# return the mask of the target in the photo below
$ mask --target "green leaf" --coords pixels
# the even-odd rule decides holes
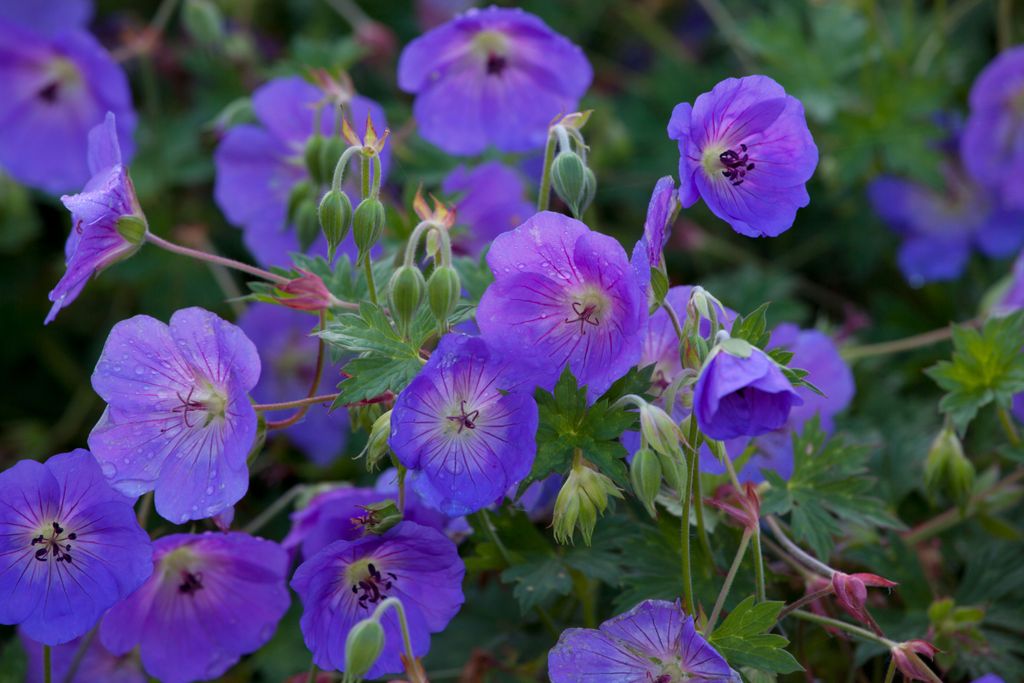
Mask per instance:
[[[782,636],[769,633],[776,623],[778,615],[785,603],[781,601],[772,601],[755,604],[755,598],[751,595],[734,608],[708,639],[709,643],[724,657],[733,668],[749,667],[772,673],[790,673],[804,670],[791,654],[784,649],[788,644],[788,640]]]
[[[746,341],[759,348],[764,349],[770,338],[770,333],[767,326],[767,311],[769,304],[765,303],[746,316],[737,316],[730,333],[730,337]]]
[[[963,433],[982,407],[994,402],[1000,407],[1009,408],[1014,394],[1024,390],[1024,355],[1020,354],[1021,342],[1024,337],[1024,310],[1005,317],[989,319],[981,330],[963,326],[953,327],[953,353],[950,361],[941,361],[924,372],[946,391],[939,405],[940,409],[952,419],[959,432]]]
[[[558,557],[552,556],[523,563],[506,569],[501,575],[502,580],[508,583],[515,583],[513,593],[524,613],[548,601],[554,597],[566,595],[572,590],[572,582],[568,571]]]

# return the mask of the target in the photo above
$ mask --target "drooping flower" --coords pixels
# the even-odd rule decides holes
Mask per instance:
[[[679,604],[660,600],[646,600],[627,612],[603,623],[599,629],[572,628],[564,631],[547,658],[551,683],[583,683],[597,680],[636,683],[686,680],[716,682],[729,682],[733,674],[726,661],[696,630],[693,618],[684,614]]]
[[[962,273],[974,248],[991,257],[1005,257],[1024,245],[1024,211],[1011,211],[999,204],[993,195],[972,182],[955,163],[947,163],[944,169],[945,188],[941,191],[903,179],[884,176],[873,181],[867,190],[874,210],[904,239],[897,256],[899,267],[911,285],[920,286],[928,282],[956,279]]]
[[[53,681],[62,681],[69,680],[69,683],[95,683],[99,681],[106,683],[146,683],[147,679],[141,668],[138,658],[132,654],[117,656],[109,652],[102,644],[99,638],[92,638],[87,644],[72,678],[67,679],[79,651],[86,637],[81,637],[52,648],[51,657],[51,677]],[[27,656],[27,667],[25,683],[44,683],[43,645],[19,632],[20,639]]]
[[[231,223],[243,229],[243,240],[256,259],[265,265],[289,265],[289,253],[301,251],[295,227],[288,220],[288,205],[292,190],[301,182],[311,179],[304,160],[306,143],[315,131],[316,107],[327,96],[320,89],[298,77],[285,77],[272,80],[255,91],[252,98],[253,109],[259,124],[242,124],[230,129],[218,146],[214,156],[216,175],[214,194],[216,202]],[[346,106],[346,116],[361,139],[365,135],[367,115],[378,132],[385,130],[387,126],[383,111],[378,104],[359,95],[352,95]],[[328,105],[322,115],[320,132],[324,135],[332,134],[334,113]],[[311,253],[326,253],[326,241],[321,234],[310,247]],[[355,245],[350,235],[341,245],[340,252],[355,256]],[[386,175],[391,148],[385,147],[381,154],[382,172]],[[355,168],[348,170],[346,177],[359,177]]]
[[[960,151],[966,168],[977,182],[993,190],[1005,205],[1020,210],[1024,210],[1024,185],[1020,180],[1024,172],[1024,44],[1003,51],[979,75],[972,86],[969,98],[970,111],[961,140]]]
[[[836,598],[837,603],[848,613],[859,621],[877,629],[877,625],[867,611],[866,603],[867,597],[867,587],[893,588],[897,583],[872,573],[863,573],[847,574],[843,572],[835,571],[832,577],[831,582]]]
[[[518,226],[535,212],[533,205],[525,199],[525,185],[519,173],[497,161],[488,161],[472,169],[460,165],[446,177],[442,186],[443,193],[459,196],[455,203],[456,226],[465,226],[466,231],[455,239],[455,245],[476,256],[498,235]]]
[[[652,267],[656,267],[661,263],[663,250],[669,239],[671,226],[669,222],[672,216],[676,198],[675,182],[673,176],[665,176],[658,180],[650,198],[644,224],[643,235],[641,239],[648,258],[648,264]]]
[[[203,534],[173,534],[154,541],[153,574],[143,587],[111,609],[101,623],[99,635],[105,647],[115,654],[125,654],[139,646],[142,663],[147,673],[165,683],[186,683],[217,678],[238,662],[241,656],[256,651],[269,641],[291,601],[285,581],[289,563],[287,553],[275,543],[242,533],[207,532]]]
[[[247,395],[260,376],[260,360],[255,346],[239,328],[202,309],[190,308],[174,312],[169,326],[149,316],[139,315],[114,325],[92,376],[92,387],[109,405],[88,438],[90,446],[110,484],[125,494],[135,496],[155,489],[155,509],[165,518],[175,523],[210,517],[239,501],[249,487],[246,459],[255,438],[257,418]]]
[[[313,652],[314,663],[322,669],[344,671],[346,640],[348,633],[356,623],[370,616],[381,601],[389,597],[401,599],[408,620],[413,656],[422,657],[430,648],[430,634],[443,630],[458,611],[464,600],[461,586],[465,568],[453,542],[436,530],[410,522],[402,522],[382,535],[365,537],[352,541],[337,541],[325,547],[296,570],[291,585],[301,599],[304,611],[300,624],[307,647]],[[400,654],[404,652],[401,633],[394,610],[387,610],[381,621],[385,635],[383,652],[365,677],[372,678],[403,671]]]
[[[253,399],[261,403],[269,403],[293,400],[307,395],[315,371],[318,342],[311,334],[316,326],[316,317],[278,306],[257,304],[248,308],[238,321],[238,325],[259,350],[263,369],[259,382],[252,392]],[[310,406],[300,422],[282,431],[281,435],[290,440],[318,464],[325,465],[331,462],[344,450],[350,429],[347,413],[343,408],[329,413],[326,403]],[[328,385],[340,373],[340,366],[325,359],[321,382]],[[290,415],[292,411],[266,412],[267,419],[281,419]]]
[[[784,425],[792,407],[803,404],[803,400],[775,362],[761,350],[751,346],[747,356],[735,355],[722,347],[706,360],[694,389],[694,413],[702,433],[711,438],[722,440],[743,436],[756,436],[778,429]]]
[[[535,454],[535,437],[538,421],[538,410],[532,395],[533,388],[517,363],[497,352],[481,338],[449,333],[443,338],[417,377],[399,394],[392,412],[389,445],[403,466],[421,473],[414,483],[420,494],[444,513],[454,516],[478,510],[501,499],[509,488],[519,482],[529,473]]]
[[[73,640],[92,628],[105,610],[143,584],[152,571],[152,547],[146,533],[140,528],[129,500],[108,485],[90,452],[81,449],[49,458],[44,464],[26,459],[0,474],[0,624],[18,624],[26,637],[45,645],[58,645]]]
[[[107,112],[114,112],[117,120],[117,136],[126,159],[131,157],[134,147],[131,137],[137,123],[128,82],[123,71],[85,27],[91,15],[91,2],[62,0],[58,2],[36,3],[4,2],[0,8],[0,83],[4,83],[4,96],[0,104],[0,124],[5,132],[0,138],[0,166],[21,183],[54,193],[72,190],[85,184],[92,172],[88,163],[87,140],[90,129],[102,123]]]
[[[480,10],[472,9],[409,43],[401,54],[398,72],[399,88],[416,95],[413,110],[422,137],[445,151],[457,155],[476,155],[491,146],[505,152],[524,152],[544,146],[549,123],[560,114],[575,111],[593,76],[591,66],[580,48],[549,28],[540,18],[516,8],[492,7]]]
[[[680,202],[687,209],[701,197],[715,215],[729,223],[736,232],[751,237],[777,236],[791,227],[797,210],[810,203],[806,185],[817,165],[818,151],[807,126],[802,104],[766,75],[724,79],[708,93],[698,96],[693,105],[682,103],[675,107],[668,126],[668,137],[678,141],[680,154]]]
[[[62,196],[62,202],[72,215],[72,228],[65,246],[67,268],[65,274],[50,293],[49,298],[53,305],[45,320],[47,324],[54,320],[60,309],[74,301],[89,279],[107,267],[134,254],[140,248],[145,232],[145,224],[132,182],[123,163],[117,136],[115,115],[108,111],[105,120],[88,132],[88,167],[92,176],[80,194]],[[133,222],[121,230],[123,219]]]
[[[934,683],[938,683],[942,680],[934,673],[922,659],[922,657],[929,659],[933,658],[935,654],[939,652],[938,648],[926,641],[918,639],[897,644],[890,648],[890,653],[896,663],[896,667],[908,681],[926,681]]]
[[[646,296],[623,248],[614,238],[592,231],[581,222],[550,211],[536,214],[519,227],[496,238],[486,258],[496,279],[484,293],[477,312],[477,320],[487,344],[517,359],[522,366],[534,366],[544,387],[553,385],[567,364],[581,385],[588,385],[588,399],[594,400],[639,361],[648,318]]]

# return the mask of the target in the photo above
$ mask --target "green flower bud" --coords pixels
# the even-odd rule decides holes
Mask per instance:
[[[365,533],[377,535],[383,534],[402,521],[403,517],[395,502],[390,499],[362,507],[364,512],[359,521],[362,522]]]
[[[666,273],[657,267],[651,267],[651,287],[653,299],[652,309],[656,309],[661,306],[665,299],[669,288],[669,282]]]
[[[585,543],[589,547],[598,516],[607,508],[609,495],[622,499],[622,493],[608,477],[590,467],[580,458],[574,465],[556,499],[552,524],[555,540],[563,545],[572,541],[575,529],[578,525]]]
[[[656,453],[661,467],[661,472],[667,484],[672,488],[679,492],[683,491],[687,478],[688,472],[685,460],[664,455],[660,453]]]
[[[946,425],[934,439],[925,462],[924,475],[926,491],[933,497],[943,493],[956,503],[961,509],[965,508],[973,489],[975,474],[975,467],[965,455],[960,441],[951,425]]]
[[[333,136],[324,139],[324,143],[320,148],[320,155],[319,159],[321,176],[324,182],[330,182],[332,181],[335,168],[341,156],[347,148],[349,144],[341,137],[337,136]]]
[[[287,207],[287,219],[289,223],[295,223],[298,207],[305,201],[315,201],[316,190],[312,182],[308,180],[304,180],[295,184],[290,191]]]
[[[418,308],[422,302],[424,295],[425,281],[422,273],[416,266],[401,266],[391,277],[389,288],[389,301],[391,314],[398,324],[401,331],[406,332]]]
[[[367,470],[374,471],[382,458],[388,453],[388,440],[390,436],[391,418],[390,410],[381,415],[373,422],[366,445],[358,457],[365,457]]]
[[[329,190],[321,200],[319,207],[319,222],[324,235],[327,240],[329,253],[328,261],[332,261],[335,249],[344,239],[348,232],[352,216],[352,209],[350,201],[345,193],[339,190]]]
[[[322,172],[321,158],[322,150],[326,142],[324,137],[320,134],[316,133],[307,140],[304,150],[303,155],[305,165],[314,185],[320,185],[331,178],[325,178]]]
[[[642,436],[652,449],[661,455],[679,460],[684,458],[682,446],[683,436],[674,420],[661,408],[646,402],[640,409],[640,423]]]
[[[450,266],[437,266],[431,275],[427,283],[428,301],[431,311],[438,322],[444,325],[454,310],[459,300],[461,293],[461,284],[459,276],[456,270]]]
[[[582,214],[582,208],[587,192],[586,168],[581,158],[575,152],[566,150],[559,153],[552,163],[550,174],[552,185],[557,195],[566,203],[577,218]]]
[[[294,220],[296,230],[301,250],[304,251],[313,243],[320,232],[319,220],[317,214],[317,206],[314,200],[309,199],[301,202],[297,207]]]
[[[123,215],[116,221],[116,228],[119,235],[131,244],[139,246],[144,242],[147,233],[148,227],[144,218],[136,215]]]
[[[367,198],[362,200],[355,210],[353,217],[353,235],[359,251],[359,259],[368,256],[370,248],[379,241],[383,233],[383,228],[385,217],[385,210],[381,201],[376,198]]]
[[[577,218],[581,217],[592,203],[596,196],[597,183],[596,176],[589,167],[585,169],[585,181],[583,197],[577,212]]]
[[[351,681],[361,680],[375,663],[383,649],[385,637],[383,628],[375,618],[369,617],[359,622],[352,627],[347,637],[345,647],[345,679]]]
[[[181,11],[182,23],[189,36],[199,44],[211,47],[219,45],[224,40],[224,22],[220,11],[216,5],[208,0],[186,0]]]
[[[638,499],[642,502],[651,516],[656,516],[654,501],[661,487],[662,473],[662,468],[657,454],[647,448],[641,448],[635,454],[630,466],[631,483]]]

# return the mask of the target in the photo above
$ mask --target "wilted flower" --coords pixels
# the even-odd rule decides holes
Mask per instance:
[[[750,237],[777,236],[791,227],[797,210],[810,202],[806,186],[817,164],[818,152],[807,126],[802,104],[766,75],[724,79],[709,92],[698,96],[693,105],[682,103],[676,106],[668,126],[669,137],[678,141],[680,156],[680,201],[686,209],[702,198],[715,215],[729,223],[736,232]]]
[[[80,194],[62,196],[62,201],[72,216],[72,229],[65,246],[67,271],[50,293],[49,298],[53,305],[45,320],[47,324],[55,318],[60,309],[75,299],[91,277],[109,266],[134,254],[140,247],[146,232],[145,222],[130,178],[122,160],[113,113],[108,112],[105,120],[88,132],[88,167],[92,176]]]
[[[0,624],[18,624],[26,637],[47,645],[58,645],[73,640],[92,628],[105,610],[140,587],[152,571],[150,540],[137,522],[130,500],[111,488],[104,479],[99,466],[88,452],[81,449],[51,457],[44,463],[24,459],[0,475],[0,565]]]
[[[838,604],[853,617],[859,621],[877,630],[877,625],[866,609],[867,587],[893,588],[897,583],[871,573],[862,573],[848,574],[837,571],[832,576],[831,582]]]
[[[497,236],[486,258],[496,279],[483,294],[476,317],[486,342],[538,371],[541,385],[552,386],[567,364],[581,385],[586,385],[588,398],[594,400],[639,361],[647,322],[647,301],[622,246],[614,238],[592,231],[581,222],[552,212],[539,212],[513,231]]]
[[[247,457],[255,438],[257,417],[247,394],[259,380],[260,360],[255,346],[239,328],[202,309],[193,307],[174,312],[169,326],[149,316],[138,315],[113,326],[92,376],[92,387],[109,406],[89,436],[89,444],[109,483],[122,492],[133,497],[155,489],[155,509],[174,524],[209,517],[237,502],[248,489]]]
[[[738,491],[730,484],[721,487],[714,499],[707,502],[712,506],[723,511],[742,526],[748,529],[756,529],[760,522],[760,499],[755,486],[748,482],[743,485],[742,491]]]
[[[922,640],[913,640],[898,644],[891,648],[891,654],[895,661],[898,670],[910,681],[927,681],[933,683],[941,683],[941,679],[920,659],[921,655],[931,660],[939,650],[929,642]]]
[[[287,553],[275,543],[241,533],[209,533],[201,534],[175,534],[163,537],[154,542],[154,572],[144,586],[109,611],[101,622],[100,639],[112,653],[126,654],[138,646],[145,671],[165,683],[186,683],[217,678],[237,663],[242,655],[257,651],[270,640],[280,619],[288,609],[290,598],[285,582],[288,563]]]
[[[91,14],[91,3],[86,0],[41,3],[0,2],[0,81],[5,85],[0,111],[5,133],[0,137],[0,166],[20,182],[53,193],[72,190],[83,185],[95,172],[88,163],[87,140],[90,129],[103,123],[106,112],[113,112],[118,120],[116,134],[127,162],[135,149],[131,138],[137,122],[128,81],[120,67],[85,28]]]
[[[576,110],[577,103],[592,81],[592,69],[581,49],[550,29],[540,18],[516,8],[491,7],[483,10],[472,9],[409,43],[401,54],[398,72],[399,88],[416,95],[413,112],[423,138],[454,155],[476,155],[491,145],[505,152],[523,152],[543,146],[552,120],[560,114]]]
[[[679,604],[660,600],[645,600],[629,611],[604,622],[598,630],[575,628],[564,631],[547,658],[551,683],[586,683],[591,681],[656,682],[691,680],[726,682],[732,680],[732,672],[726,661],[696,630],[693,618],[684,614]]]
[[[329,308],[338,304],[338,300],[327,288],[321,277],[307,270],[298,269],[300,276],[292,279],[283,285],[278,286],[278,290],[286,296],[274,296],[276,301],[286,307],[296,310],[311,312],[319,311]]]
[[[402,522],[384,534],[368,536],[352,541],[337,541],[325,547],[296,570],[291,585],[302,601],[304,611],[300,624],[307,647],[313,652],[314,661],[319,668],[344,671],[346,638],[351,628],[372,614],[376,606],[387,597],[396,597],[402,601],[408,619],[413,655],[420,658],[430,649],[430,634],[443,630],[458,611],[464,600],[461,585],[465,570],[454,543],[437,531],[411,522]],[[402,671],[403,640],[394,611],[390,609],[381,619],[385,634],[383,651],[367,674],[368,679]]]
[[[56,681],[67,681],[71,683],[146,683],[147,679],[141,668],[138,658],[132,655],[117,656],[109,652],[102,644],[99,638],[91,638],[86,645],[86,636],[53,647],[51,653],[51,680]],[[20,640],[26,652],[27,666],[25,683],[41,683],[45,682],[42,644],[32,640],[20,632]],[[83,644],[85,649],[78,664],[73,677],[66,679]]]
[[[390,446],[402,465],[422,473],[414,485],[445,514],[458,515],[478,510],[502,498],[506,491],[529,473],[534,458],[538,411],[532,392],[517,364],[496,352],[483,339],[450,333],[442,339],[417,377],[399,394],[392,412]]]
[[[498,161],[487,161],[472,169],[460,165],[445,178],[442,188],[444,193],[459,196],[455,203],[456,225],[466,226],[466,232],[455,239],[455,244],[475,256],[498,235],[518,226],[535,212],[533,205],[525,197],[525,184],[519,173]]]

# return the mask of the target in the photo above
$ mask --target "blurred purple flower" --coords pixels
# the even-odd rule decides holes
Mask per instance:
[[[519,227],[496,238],[486,258],[496,279],[483,294],[476,317],[487,344],[537,370],[540,384],[551,388],[567,364],[579,382],[588,387],[588,397],[592,402],[638,362],[647,325],[647,300],[637,275],[616,239],[591,230],[582,222],[548,211],[536,214]]]
[[[239,328],[202,309],[190,308],[174,312],[169,325],[141,314],[113,326],[92,376],[92,387],[109,405],[89,436],[89,444],[110,484],[127,495],[137,496],[155,489],[155,509],[165,518],[175,523],[210,517],[239,501],[249,487],[246,459],[255,438],[257,418],[247,394],[259,380],[260,360],[255,346]]]
[[[735,231],[749,237],[774,237],[789,229],[794,222],[796,211],[810,203],[806,185],[817,165],[818,152],[807,125],[802,104],[766,75],[740,78],[729,78],[716,85],[711,92],[700,95],[692,105],[683,102],[675,107],[668,126],[668,136],[679,142],[680,162],[680,201],[685,209],[702,197],[712,213],[730,224]]]
[[[86,637],[82,637],[54,647],[51,653],[52,681],[62,681],[69,680],[69,683],[146,683],[147,679],[141,668],[138,658],[132,655],[120,656],[113,655],[102,644],[99,638],[91,638],[71,679],[66,678],[72,667],[78,652]],[[20,639],[27,656],[27,667],[25,683],[45,683],[42,645],[19,632]]]
[[[627,612],[603,623],[599,629],[572,628],[563,632],[548,657],[549,675],[552,683],[585,683],[591,681],[651,682],[690,680],[727,682],[732,680],[732,672],[726,661],[696,630],[693,618],[684,614],[679,604],[660,600],[646,600]]]
[[[430,648],[430,633],[442,631],[458,611],[464,600],[461,586],[465,568],[454,543],[436,530],[405,521],[380,536],[372,535],[352,541],[337,541],[325,547],[296,569],[291,585],[301,599],[304,611],[300,623],[306,645],[313,653],[314,662],[322,669],[344,671],[346,638],[351,628],[359,621],[370,616],[379,602],[389,597],[400,598],[406,613],[414,657],[424,656]],[[400,655],[403,651],[402,636],[394,610],[388,610],[380,621],[385,633],[383,652],[365,676],[370,679],[403,671]]]
[[[318,343],[315,337],[310,336],[317,324],[316,317],[279,306],[256,304],[248,308],[238,321],[238,325],[259,351],[263,370],[259,382],[252,391],[252,398],[261,404],[288,401],[305,396],[309,390],[315,369]],[[310,457],[312,461],[320,465],[328,465],[344,451],[350,429],[347,411],[343,409],[330,412],[325,404],[318,404],[310,407],[301,421],[285,430],[282,434]],[[328,358],[325,362],[321,383],[330,385],[340,372],[340,365],[331,363]],[[292,411],[266,412],[267,419],[281,419],[289,415]]]
[[[130,594],[144,582],[152,571],[150,539],[138,524],[130,501],[109,486],[90,452],[80,449],[51,457],[44,463],[24,459],[0,474],[0,624],[18,624],[26,637],[45,645],[57,645],[71,641],[89,631],[107,608]]]
[[[1019,45],[1001,52],[976,78],[969,96],[970,111],[960,143],[961,155],[965,166],[975,181],[996,193],[1005,206],[1024,211],[1024,142],[1024,45]]]
[[[90,129],[102,123],[107,112],[114,112],[117,119],[117,134],[127,162],[135,149],[132,140],[136,119],[127,78],[120,67],[84,27],[91,15],[91,3],[62,0],[47,3],[0,2],[0,83],[4,83],[4,96],[0,102],[0,166],[19,182],[53,193],[72,190],[85,184],[91,173],[87,158],[87,139]]]
[[[412,41],[403,51],[399,61],[398,82],[401,89],[416,95],[413,112],[423,138],[453,155],[476,155],[492,145],[503,152],[523,152],[544,146],[549,125],[556,116],[574,111],[593,78],[591,66],[580,48],[549,28],[539,17],[516,8],[491,7],[483,10],[472,9]]]
[[[257,260],[266,265],[290,265],[289,253],[301,251],[294,226],[288,224],[287,213],[290,194],[296,184],[310,178],[303,157],[306,141],[313,135],[315,124],[315,105],[324,100],[325,94],[317,87],[298,77],[285,77],[272,80],[255,91],[252,98],[253,109],[260,124],[244,124],[230,128],[215,152],[216,178],[214,192],[215,200],[230,222],[243,229],[243,240]],[[345,112],[355,130],[362,138],[368,113],[378,133],[388,127],[383,111],[376,102],[354,94]],[[328,106],[322,117],[321,134],[331,135],[334,116]],[[311,253],[322,254],[326,253],[326,241],[321,234],[309,249]],[[341,252],[354,256],[356,251],[350,234],[340,247]],[[390,146],[382,151],[382,171],[386,177],[390,154]],[[358,171],[350,170],[346,177],[359,177]]]
[[[399,394],[392,412],[389,445],[402,465],[421,474],[414,483],[417,492],[430,504],[452,516],[473,512],[494,503],[529,473],[534,458],[538,411],[532,391],[518,364],[495,352],[482,338],[450,333],[442,339],[417,377]]]
[[[536,212],[532,204],[525,199],[526,187],[520,174],[511,168],[497,161],[488,161],[472,169],[462,166],[457,167],[446,178],[442,186],[443,193],[459,196],[454,204],[456,212],[456,224],[467,227],[467,231],[455,240],[456,246],[476,256],[498,235],[516,227]]]
[[[868,190],[870,200],[875,210],[903,239],[897,258],[901,271],[912,286],[920,286],[928,282],[956,279],[962,273],[972,249],[976,248],[989,257],[1004,257],[1024,245],[1024,212],[1009,211],[997,205],[990,194],[971,182],[958,167],[951,163],[945,167],[946,187],[942,192],[907,180],[883,176],[873,181]]]
[[[129,241],[118,230],[118,221],[124,216],[132,216],[142,219],[142,213],[132,183],[122,159],[117,137],[115,115],[108,111],[105,120],[88,132],[88,166],[92,176],[80,194],[62,196],[62,201],[72,216],[72,228],[65,246],[67,268],[65,274],[50,293],[49,298],[53,305],[45,320],[45,324],[52,322],[61,309],[75,300],[90,278],[109,266],[132,255],[142,243]]]
[[[256,651],[269,641],[291,601],[285,580],[289,562],[287,553],[275,543],[241,533],[208,532],[203,534],[175,534],[163,537],[154,542],[153,574],[143,587],[111,609],[101,622],[100,635],[103,644],[113,653],[125,654],[139,646],[143,666],[147,673],[165,683],[181,683],[218,678],[238,662],[242,655]]]
[[[1007,286],[992,311],[996,315],[1007,315],[1024,308],[1024,251],[1022,251],[1014,261]]]

